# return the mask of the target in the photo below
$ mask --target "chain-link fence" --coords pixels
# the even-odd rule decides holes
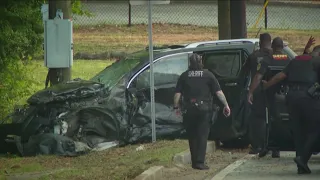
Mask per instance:
[[[320,29],[320,8],[319,10],[320,0],[305,1],[301,0],[291,1],[281,1],[269,0],[266,11],[267,15],[263,13],[264,0],[247,0],[246,6],[247,22],[247,27],[252,28],[257,21],[262,10],[262,17],[256,27],[265,27],[265,16],[267,19],[267,28],[284,29],[294,29],[309,30]],[[198,1],[197,0],[191,1],[174,0],[168,5],[153,5],[153,23],[160,23],[189,24],[203,26],[211,26],[213,27],[218,25],[218,6],[216,0]],[[130,5],[128,1],[115,1],[111,2],[103,1],[88,1],[83,3],[84,8],[93,14],[91,17],[81,16],[74,17],[74,24],[81,26],[86,25],[88,26],[102,24],[136,24],[147,23],[147,5]]]

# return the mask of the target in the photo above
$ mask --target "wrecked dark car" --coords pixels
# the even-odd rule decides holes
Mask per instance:
[[[21,156],[31,156],[39,154],[53,154],[73,156],[90,151],[104,149],[115,146],[137,143],[151,140],[150,92],[149,87],[149,59],[147,49],[129,55],[125,58],[114,63],[100,72],[90,80],[77,79],[39,91],[30,97],[26,106],[15,109],[11,116],[12,123],[0,125],[0,152],[6,152],[16,149]],[[182,117],[175,114],[173,110],[173,96],[177,80],[181,73],[188,69],[188,58],[193,52],[202,53],[205,67],[216,75],[232,109],[232,116],[227,118],[222,114],[221,110],[214,116],[209,139],[219,140],[225,144],[234,145],[239,144],[248,145],[247,136],[247,117],[250,111],[249,105],[246,100],[247,90],[250,81],[248,72],[244,72],[242,67],[250,53],[258,48],[258,41],[254,40],[233,40],[227,43],[207,42],[186,45],[170,46],[154,50],[154,62],[156,129],[157,138],[168,139],[185,138],[185,131],[182,125]],[[278,140],[285,142],[283,148],[293,148],[292,138],[287,125],[287,115],[285,109],[281,114],[284,123],[277,125],[283,129],[281,136],[277,136]],[[290,48],[286,46],[283,51],[292,59],[297,55]],[[283,97],[285,93],[281,88],[276,96],[280,96],[279,107],[284,107]],[[282,70],[279,66],[275,71]],[[221,106],[217,100],[217,106]]]

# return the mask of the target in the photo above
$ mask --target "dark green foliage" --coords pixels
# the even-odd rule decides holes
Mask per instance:
[[[41,3],[44,1],[38,0],[1,0],[0,13],[0,86],[0,117],[6,116],[10,108],[12,109],[14,103],[23,95],[28,92],[27,87],[28,86],[24,81],[25,73],[21,60],[25,62],[31,59],[32,55],[39,50],[43,41],[42,35],[43,31],[42,20],[40,9]]]
[[[26,71],[23,64],[27,63],[32,57],[36,53],[40,52],[43,41],[43,28],[42,15],[40,9],[41,6],[44,2],[44,0],[1,0],[0,3],[0,120],[10,112],[15,104],[20,100],[20,97],[31,95],[29,90],[30,84],[26,78],[26,73],[33,73]],[[80,0],[72,0],[73,5],[72,9],[75,14],[84,15],[88,15],[88,12],[82,10]]]
[[[27,59],[36,52],[38,51],[41,46],[42,41],[42,37],[41,37],[43,30],[41,18],[41,13],[39,10],[42,1],[38,0],[27,1],[23,0],[2,0],[1,5],[0,12],[0,61],[1,71],[12,61],[22,59]]]
[[[79,15],[92,16],[92,14],[88,11],[83,9],[81,4],[81,0],[71,0],[72,6],[72,13],[75,14]]]

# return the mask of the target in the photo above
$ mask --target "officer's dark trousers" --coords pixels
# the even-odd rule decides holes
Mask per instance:
[[[275,100],[275,95],[277,91],[280,88],[275,87],[274,89],[270,88],[267,92],[267,104],[269,116],[269,135],[268,146],[272,146],[272,150],[279,150],[279,148],[278,144],[282,142],[279,142],[278,139],[278,135],[282,133],[282,123],[280,118],[277,104]]]
[[[189,142],[189,145],[191,156],[192,165],[199,165],[204,164],[205,160],[206,151],[207,145],[207,141],[210,129],[211,123],[211,117],[212,113],[204,111],[200,111],[195,109],[190,109],[192,110],[187,110],[187,111],[183,118],[183,122],[185,127]]]
[[[266,138],[266,122],[265,99],[264,95],[260,89],[257,89],[254,94],[253,97],[253,103],[251,106],[251,110],[249,118],[249,134],[251,146],[255,149],[259,148],[263,148]]]
[[[288,107],[290,119],[292,123],[292,128],[296,150],[296,156],[300,156],[305,163],[307,163],[311,156],[316,143],[319,139],[320,135],[320,101],[313,99],[306,94],[306,92],[300,91],[292,91],[288,93],[287,98]]]

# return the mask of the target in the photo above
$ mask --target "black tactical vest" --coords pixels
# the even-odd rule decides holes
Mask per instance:
[[[312,60],[312,56],[307,55],[303,55],[301,56],[297,56],[290,65],[290,67],[288,75],[287,80],[289,84],[306,85],[311,85],[316,82],[318,81],[317,73],[318,72],[314,71]]]
[[[290,60],[287,55],[278,53],[280,54],[274,54],[272,57],[271,62],[269,62],[268,69],[268,70],[265,75],[264,79],[267,80],[269,80],[275,75],[279,72],[279,70],[277,71],[272,69],[277,69],[285,67],[290,61]]]

